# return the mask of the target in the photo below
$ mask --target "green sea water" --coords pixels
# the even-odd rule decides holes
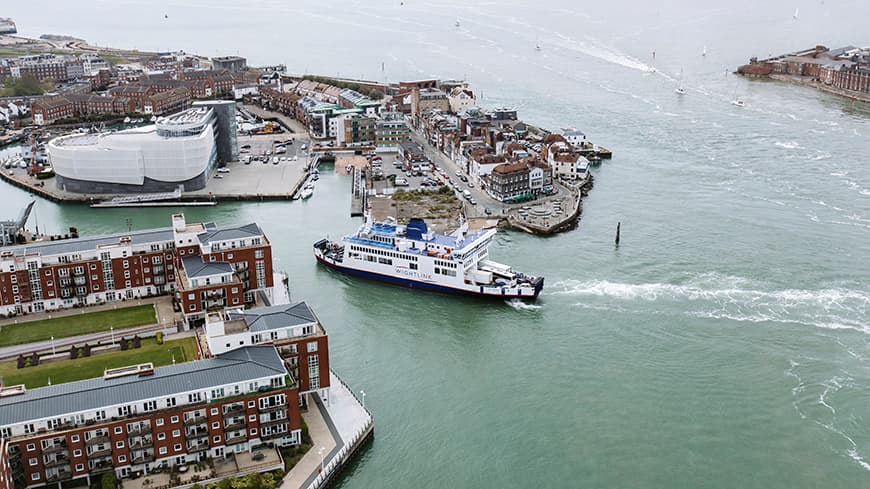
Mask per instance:
[[[62,32],[106,44],[153,49],[180,48],[209,55],[240,53],[256,64],[286,62],[290,71],[397,79],[468,78],[486,106],[514,105],[528,121],[547,127],[575,126],[616,153],[595,172],[596,182],[577,230],[547,238],[500,232],[490,252],[494,259],[547,278],[544,293],[533,305],[484,302],[424,293],[341,276],[317,266],[310,252],[314,240],[350,233],[360,222],[349,217],[350,180],[324,172],[313,198],[306,202],[234,203],[185,210],[189,221],[259,222],[272,241],[276,267],[290,274],[292,297],[309,301],[330,333],[331,365],[353,388],[364,389],[376,422],[376,440],[338,484],[343,488],[400,487],[596,487],[721,488],[866,487],[870,482],[870,284],[870,110],[825,94],[776,83],[747,81],[725,73],[753,55],[764,56],[814,45],[870,44],[861,22],[870,12],[865,1],[800,4],[800,18],[793,19],[794,3],[701,5],[690,2],[597,4],[504,2],[338,2],[328,9],[314,2],[217,2],[208,9],[135,2],[101,4],[106,18],[84,18],[72,5],[48,20],[33,6],[15,5],[10,13],[25,33]],[[123,230],[129,217],[135,229],[167,225],[172,210],[99,210],[39,202],[35,212],[41,229],[57,232],[72,224],[85,234]],[[24,192],[2,185],[0,193],[10,218],[28,198]],[[688,93],[682,97],[673,92],[681,69]],[[622,244],[614,246],[615,223],[622,222]],[[744,109],[729,104],[737,96],[746,101]]]

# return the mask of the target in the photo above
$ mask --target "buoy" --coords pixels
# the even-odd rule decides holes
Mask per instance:
[[[620,242],[620,234],[621,222],[618,222],[616,230],[615,244],[618,246]]]

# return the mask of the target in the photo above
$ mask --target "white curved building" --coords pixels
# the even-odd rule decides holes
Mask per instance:
[[[217,118],[212,108],[196,107],[157,120],[156,124],[116,132],[93,134],[76,134],[55,138],[48,143],[48,157],[55,172],[58,188],[70,192],[101,194],[136,192],[157,192],[172,191],[182,184],[184,192],[205,188],[208,172],[217,162],[216,125]]]

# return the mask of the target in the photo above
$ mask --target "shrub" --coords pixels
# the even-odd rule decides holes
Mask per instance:
[[[158,331],[155,336],[157,345],[158,344],[161,345],[164,343],[164,335],[162,331]]]
[[[113,469],[103,475],[101,479],[101,489],[117,489],[118,483],[116,475]]]

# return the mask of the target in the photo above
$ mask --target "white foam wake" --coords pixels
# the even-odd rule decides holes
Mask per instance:
[[[512,299],[504,302],[510,306],[514,309],[520,311],[530,311],[539,310],[543,307],[541,305],[535,304],[526,303],[520,299]]]
[[[832,288],[815,290],[801,289],[764,290],[760,284],[738,277],[727,277],[715,274],[705,274],[681,283],[647,283],[635,284],[615,282],[604,280],[566,280],[554,282],[546,294],[591,298],[598,297],[622,301],[674,303],[686,316],[708,319],[724,319],[745,322],[773,322],[805,324],[827,329],[851,329],[870,334],[870,327],[865,319],[870,311],[870,292],[858,290]]]

